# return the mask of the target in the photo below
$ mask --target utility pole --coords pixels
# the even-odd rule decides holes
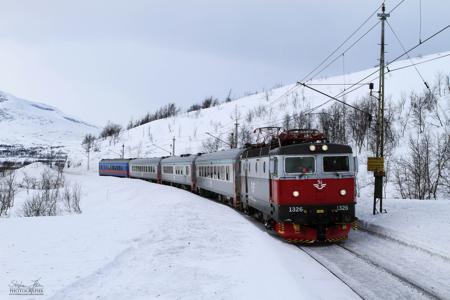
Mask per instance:
[[[122,159],[124,159],[124,143],[122,146]]]
[[[234,136],[234,132],[231,132],[231,142],[230,147],[231,149],[236,148],[238,147],[234,146],[234,142],[235,140]]]
[[[374,194],[373,214],[377,214],[376,204],[379,203],[379,213],[383,213],[383,177],[385,176],[384,163],[384,107],[385,85],[385,21],[391,15],[385,12],[385,5],[383,2],[382,7],[382,12],[377,14],[381,22],[381,33],[380,56],[379,96],[378,99],[376,133],[377,133],[376,146],[376,158],[380,163],[381,167],[374,172],[375,179]]]
[[[234,148],[238,148],[238,125],[239,127],[238,119],[238,115],[237,104],[235,107],[235,125],[234,123],[235,127],[234,140]]]
[[[175,156],[175,142],[176,140],[174,135],[172,145],[172,156]]]

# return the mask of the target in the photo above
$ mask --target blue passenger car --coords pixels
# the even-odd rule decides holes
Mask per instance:
[[[125,177],[129,177],[129,165],[130,159],[102,159],[99,163],[99,175],[102,176],[108,176]]]

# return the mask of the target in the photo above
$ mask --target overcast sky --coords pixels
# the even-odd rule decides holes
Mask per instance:
[[[22,98],[46,103],[89,122],[102,126],[109,120],[125,125],[133,117],[138,117],[169,102],[174,102],[184,108],[211,95],[223,100],[231,88],[233,97],[241,96],[246,92],[267,89],[279,83],[288,84],[298,81],[332,51],[380,5],[382,1],[356,0],[291,0],[206,0],[202,1],[140,0],[66,0],[0,0],[0,89]],[[378,63],[380,27],[378,27],[321,75],[339,74],[371,67]],[[406,0],[388,19],[405,46],[409,48],[419,41],[419,0]],[[449,23],[450,0],[422,0],[422,40]],[[450,30],[411,53],[418,55],[450,50]],[[387,28],[387,58],[393,58],[403,51]],[[387,10],[392,9],[400,0],[386,0]],[[358,36],[378,20],[374,16]]]

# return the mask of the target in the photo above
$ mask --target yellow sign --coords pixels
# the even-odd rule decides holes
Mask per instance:
[[[367,169],[368,171],[379,172],[384,172],[384,158],[372,157],[368,157]]]

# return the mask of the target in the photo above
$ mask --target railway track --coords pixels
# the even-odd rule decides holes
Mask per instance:
[[[450,265],[449,261],[439,256],[408,245],[365,232],[351,232],[349,240],[344,243],[324,246],[299,246],[299,248],[321,264],[363,299],[450,299]]]

